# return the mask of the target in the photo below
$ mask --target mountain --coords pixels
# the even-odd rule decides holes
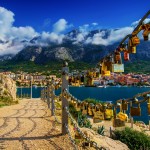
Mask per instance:
[[[87,42],[93,38],[93,37],[98,35],[100,34],[103,39],[108,39],[111,33],[111,31],[106,29],[100,30],[94,30],[84,34],[80,31],[76,29],[71,31],[66,34],[61,44],[48,42],[46,45],[37,45],[37,43],[41,42],[42,38],[41,36],[34,37],[34,38],[29,41],[23,40],[25,41],[21,41],[21,42],[26,44],[25,48],[16,55],[12,57],[12,56],[8,55],[0,57],[0,60],[7,59],[11,59],[16,62],[28,61],[32,61],[36,63],[37,64],[45,64],[51,61],[57,61],[68,60],[72,62],[81,61],[91,63],[95,63],[97,62],[106,55],[112,51],[116,48],[118,43],[114,43],[111,45],[106,46],[104,45],[97,45],[91,42]],[[150,60],[150,41],[146,41],[146,42],[141,40],[141,42],[137,47],[137,52],[136,54],[132,54],[130,55],[131,61],[144,60]]]

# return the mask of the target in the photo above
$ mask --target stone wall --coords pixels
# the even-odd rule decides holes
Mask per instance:
[[[2,74],[0,74],[0,97],[3,97],[8,98],[13,101],[16,101],[16,85],[15,81],[14,81],[10,78]]]

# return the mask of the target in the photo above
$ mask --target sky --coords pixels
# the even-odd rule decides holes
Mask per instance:
[[[149,0],[1,0],[0,2],[0,6],[7,8],[7,9],[12,11],[15,15],[15,21],[14,25],[17,26],[31,26],[40,32],[44,30],[49,31],[47,30],[51,30],[50,24],[51,25],[52,24],[61,18],[62,18],[66,19],[69,23],[73,24],[75,28],[84,24],[90,24],[94,22],[98,23],[101,27],[106,28],[115,28],[127,26],[129,25],[136,20],[139,20],[140,17],[150,9],[150,4]]]
[[[150,2],[147,0],[0,0],[0,40],[5,41],[0,43],[0,55],[10,54],[8,53],[16,54],[26,46],[28,43],[22,44],[21,41],[25,40],[29,41],[35,37],[40,36],[42,37],[36,44],[43,46],[50,42],[54,42],[58,44],[62,43],[65,37],[65,33],[74,29],[78,29],[82,32],[73,38],[74,44],[82,41],[86,44],[90,43],[98,45],[109,45],[114,43],[133,31],[134,26],[138,23],[139,19],[150,9]],[[106,39],[102,38],[107,34],[104,31],[97,33],[90,38],[85,40],[85,38],[89,31],[95,29],[110,29],[110,36]],[[119,29],[116,32],[115,29]]]

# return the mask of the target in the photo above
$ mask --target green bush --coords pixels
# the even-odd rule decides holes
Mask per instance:
[[[77,120],[78,116],[78,113],[75,108],[70,102],[69,104],[69,111],[76,120]]]
[[[77,121],[79,126],[82,127],[88,128],[92,128],[92,126],[89,120],[86,115],[83,115],[80,111],[78,114],[78,120]]]
[[[102,124],[102,126],[99,126],[97,130],[97,133],[103,136],[104,136],[104,134],[105,130],[104,132],[105,128]]]
[[[119,140],[124,143],[132,150],[150,150],[150,136],[147,135],[141,132],[134,130],[130,128],[126,127],[124,130],[120,131],[117,130],[115,131],[116,139]]]
[[[78,125],[81,127],[91,128],[92,126],[89,120],[86,115],[83,115],[81,111],[77,112],[79,111],[76,111],[75,107],[71,104],[69,104],[69,111],[72,115],[77,121]]]
[[[99,103],[104,104],[104,102],[102,102],[96,99],[92,98],[88,98],[83,101],[90,103],[93,103],[94,105]]]

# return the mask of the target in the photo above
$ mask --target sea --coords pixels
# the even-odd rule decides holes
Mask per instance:
[[[105,88],[91,87],[69,87],[69,91],[73,96],[82,101],[87,98],[93,98],[98,100],[99,101],[110,101],[113,103],[117,100],[122,99],[131,98],[135,95],[139,93],[146,92],[146,91],[150,91],[150,87],[109,87]],[[150,116],[148,116],[147,109],[147,105],[146,103],[142,103],[141,106],[141,111],[142,109],[141,116],[135,117],[134,116],[134,120],[141,121],[145,122],[147,125],[150,119]],[[43,89],[43,87],[33,87],[32,90],[32,98],[40,98],[41,89]],[[21,92],[22,94],[23,95],[30,95],[31,93],[31,88],[17,88],[17,95],[21,96]],[[61,89],[59,89],[55,91],[56,96],[57,95],[59,95],[61,91]]]

